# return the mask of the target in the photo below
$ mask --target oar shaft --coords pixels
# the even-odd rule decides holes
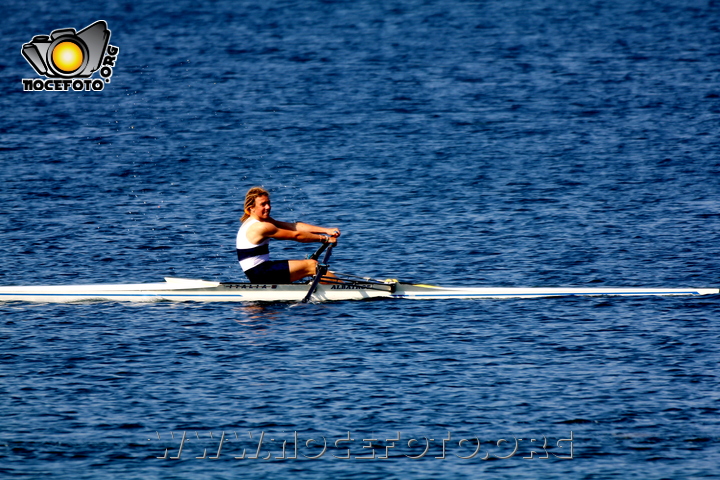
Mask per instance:
[[[308,303],[316,289],[322,277],[327,273],[328,267],[328,262],[330,258],[335,243],[327,243],[322,246],[324,247],[328,247],[325,253],[325,256],[322,263],[319,263],[316,270],[316,274],[306,296],[303,298],[302,303]],[[318,257],[322,250],[320,248],[317,253]]]
[[[309,259],[318,260],[323,251],[327,249],[330,244],[331,243],[324,243],[317,249],[318,250],[308,257]]]

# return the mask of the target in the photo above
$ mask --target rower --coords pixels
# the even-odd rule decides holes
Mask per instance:
[[[269,243],[271,239],[282,240],[291,240],[303,243],[317,242],[335,244],[340,234],[339,229],[321,227],[299,222],[292,223],[277,221],[270,216],[271,205],[269,192],[260,187],[253,187],[247,192],[244,207],[244,215],[241,220],[241,226],[237,235],[236,245],[239,262],[251,283],[281,284],[290,283],[316,274],[318,261],[313,259],[299,260],[279,260],[273,261],[269,259]]]

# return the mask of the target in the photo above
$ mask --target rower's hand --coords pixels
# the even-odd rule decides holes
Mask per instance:
[[[326,234],[332,237],[337,238],[341,235],[340,230],[337,228],[330,228],[326,230]]]
[[[328,236],[327,239],[327,243],[333,244],[337,244],[337,237],[332,236]]]

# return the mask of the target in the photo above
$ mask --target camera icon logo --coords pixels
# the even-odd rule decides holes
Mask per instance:
[[[73,28],[65,28],[52,31],[50,35],[42,35],[34,36],[30,42],[23,45],[22,54],[38,74],[51,78],[88,78],[96,71],[100,69],[104,54],[109,42],[111,33],[105,21],[100,20],[78,32]]]

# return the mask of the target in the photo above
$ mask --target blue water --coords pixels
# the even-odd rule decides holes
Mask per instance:
[[[332,258],[337,271],[449,285],[712,287],[720,285],[720,3],[706,0],[507,1],[301,2],[84,2],[11,1],[3,2],[0,61],[0,285],[154,282],[168,276],[242,281],[234,255],[234,239],[246,189],[258,183],[272,191],[275,218],[341,227],[344,235]],[[4,478],[116,479],[317,478],[586,478],[659,479],[720,478],[719,297],[695,298],[562,298],[525,300],[380,301],[303,305],[81,303],[68,305],[0,304],[0,476]],[[21,79],[38,77],[19,52],[24,42],[58,28],[80,28],[106,19],[119,53],[110,83],[100,92],[23,92]],[[275,244],[274,258],[303,257],[312,246]]]

